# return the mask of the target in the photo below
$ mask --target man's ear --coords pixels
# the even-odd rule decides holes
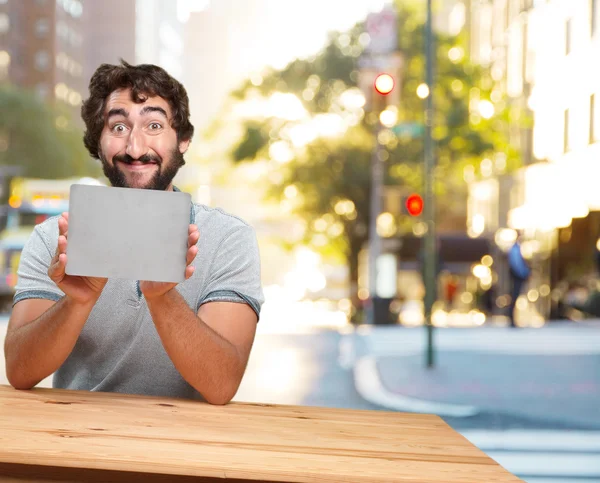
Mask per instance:
[[[191,140],[189,139],[187,140],[183,140],[179,142],[179,150],[181,154],[185,154],[189,147]]]

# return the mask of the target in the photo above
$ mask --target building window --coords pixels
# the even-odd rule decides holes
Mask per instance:
[[[39,38],[43,38],[47,37],[50,31],[50,24],[48,19],[46,18],[41,18],[36,21],[35,26],[35,32],[37,37]]]
[[[74,91],[69,92],[68,101],[72,106],[79,106],[81,103],[82,99],[81,95],[78,92]]]
[[[0,81],[6,79],[8,75],[8,68],[10,64],[11,60],[10,55],[7,51],[3,50],[0,50]]]
[[[589,0],[590,2],[590,22],[591,36],[593,36],[597,33],[598,19],[598,6],[599,0]]]
[[[76,48],[81,46],[83,42],[81,36],[75,32],[71,30],[70,32],[69,41],[72,46]]]
[[[65,53],[61,52],[57,54],[56,59],[56,66],[63,70],[67,70],[69,65],[69,58]]]
[[[82,16],[83,12],[83,6],[81,2],[77,1],[74,1],[72,5],[70,11],[71,15],[75,18],[78,18]]]
[[[62,39],[67,40],[69,35],[69,29],[68,25],[64,22],[62,21],[58,21],[56,27],[56,32],[58,36]]]
[[[50,57],[47,51],[38,51],[35,55],[34,60],[35,68],[40,71],[44,72],[48,70],[50,63]]]
[[[10,21],[9,16],[5,13],[0,13],[0,34],[4,34],[5,33],[9,30],[10,26]]]
[[[600,140],[600,109],[596,94],[592,94],[590,98],[590,145]]]
[[[69,88],[63,83],[58,83],[57,85],[56,83],[54,94],[55,92],[55,97],[59,99],[64,100],[68,97],[69,92]]]
[[[565,47],[565,54],[568,55],[570,54],[572,50],[573,32],[573,20],[572,18],[568,20],[567,20],[566,24]]]
[[[66,12],[75,18],[77,18],[81,16],[83,12],[83,6],[81,1],[77,0],[58,0],[58,2],[63,8]]]
[[[563,150],[566,154],[569,150],[570,139],[569,138],[569,123],[570,111],[571,110],[567,109],[564,112],[564,143]]]
[[[83,73],[83,69],[81,65],[75,62],[74,62],[70,65],[69,69],[69,73],[73,76],[76,77],[80,77]]]
[[[0,67],[7,67],[10,63],[10,54],[5,50],[1,50],[0,53]]]

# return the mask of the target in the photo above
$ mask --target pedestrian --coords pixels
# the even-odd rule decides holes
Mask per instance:
[[[447,311],[451,311],[453,309],[455,297],[458,290],[458,279],[456,275],[452,274],[448,274],[445,281],[445,299]]]
[[[515,242],[510,249],[508,253],[508,261],[511,284],[511,299],[509,307],[509,313],[510,325],[516,328],[515,317],[516,305],[518,297],[520,296],[523,286],[530,276],[531,270],[524,258],[521,249],[521,243],[522,237],[519,233]]]
[[[261,285],[259,252],[254,229],[242,220],[223,211],[192,203],[190,209],[186,280],[179,284],[73,276],[65,274],[69,218],[67,213],[36,226],[23,251],[18,271],[18,282],[5,343],[6,370],[9,382],[18,389],[29,389],[53,373],[53,387],[58,388],[201,399],[213,404],[226,404],[235,395],[244,373],[254,339],[263,298]],[[113,187],[178,191],[173,182],[193,136],[188,97],[185,87],[158,66],[148,64],[135,66],[122,61],[117,65],[101,64],[90,80],[89,97],[83,104],[81,112],[85,126],[84,143],[91,156],[100,160],[106,176]]]

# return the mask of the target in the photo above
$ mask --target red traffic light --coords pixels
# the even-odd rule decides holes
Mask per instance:
[[[393,91],[395,84],[394,78],[390,74],[384,73],[380,73],[376,78],[374,84],[375,89],[379,94],[383,95],[387,95]]]
[[[411,194],[406,200],[406,208],[408,212],[411,216],[418,216],[422,213],[424,204],[423,200],[421,196],[417,194]]]

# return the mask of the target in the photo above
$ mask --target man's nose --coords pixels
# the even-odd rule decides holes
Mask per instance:
[[[135,128],[131,130],[128,140],[126,149],[126,153],[131,157],[136,160],[147,153],[148,149],[145,138],[144,134],[138,129]]]

